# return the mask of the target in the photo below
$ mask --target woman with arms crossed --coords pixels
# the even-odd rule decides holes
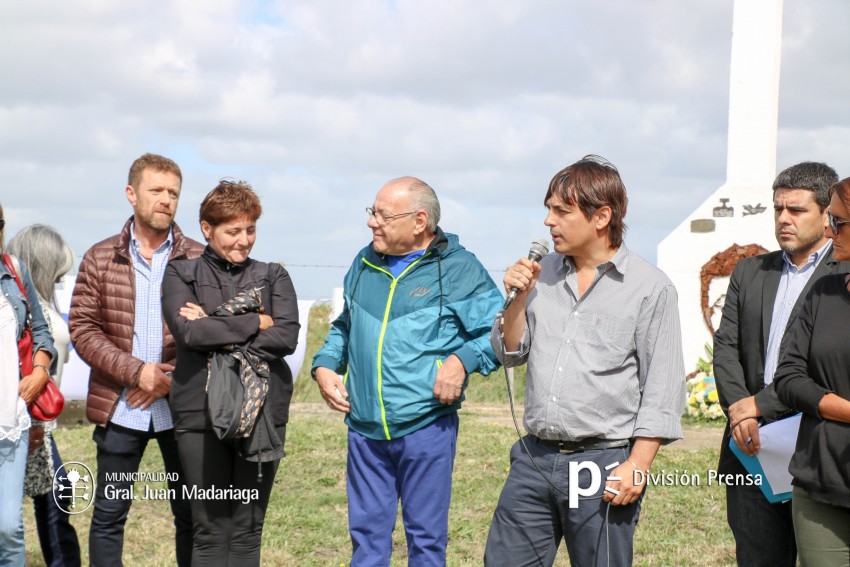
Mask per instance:
[[[167,267],[162,286],[164,318],[176,341],[177,355],[170,396],[179,452],[189,490],[234,489],[232,494],[212,499],[192,498],[193,534],[192,565],[259,566],[263,520],[280,458],[267,462],[249,462],[231,441],[221,441],[213,429],[206,394],[209,355],[223,351],[243,353],[260,365],[268,364],[268,389],[256,423],[270,417],[278,437],[283,442],[293,384],[291,372],[282,357],[295,351],[299,329],[297,299],[288,273],[279,264],[259,262],[249,258],[256,236],[256,223],[262,211],[258,197],[247,183],[223,181],[205,197],[200,209],[200,226],[208,245],[201,257],[191,260],[175,260]],[[254,290],[259,291],[263,311],[216,316],[217,308]],[[241,498],[233,494],[253,494],[256,498]]]

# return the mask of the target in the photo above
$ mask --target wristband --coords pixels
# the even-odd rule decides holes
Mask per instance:
[[[40,368],[44,369],[45,373],[49,376],[48,377],[50,376],[50,372],[48,367],[44,365],[39,364],[33,366],[33,369]]]

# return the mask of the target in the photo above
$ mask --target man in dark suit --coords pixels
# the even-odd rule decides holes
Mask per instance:
[[[728,289],[721,322],[714,339],[714,368],[720,402],[728,418],[721,448],[718,472],[725,474],[746,474],[745,469],[729,448],[730,438],[747,454],[756,454],[760,448],[759,425],[781,419],[795,413],[778,400],[772,381],[779,359],[787,340],[787,330],[795,320],[809,289],[818,278],[830,273],[850,272],[850,264],[833,260],[831,241],[824,236],[827,223],[828,190],[838,179],[836,172],[824,163],[804,162],[783,170],[772,185],[776,236],[781,250],[741,260],[734,269]],[[775,567],[796,565],[796,551],[790,502],[771,504],[756,485],[727,486],[727,519],[735,538],[738,565]]]

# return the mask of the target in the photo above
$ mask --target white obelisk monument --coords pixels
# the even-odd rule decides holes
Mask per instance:
[[[705,357],[704,345],[713,340],[703,315],[701,270],[715,254],[728,250],[734,243],[742,246],[757,244],[767,250],[777,249],[773,226],[772,183],[776,173],[776,152],[782,21],[782,0],[738,0],[734,2],[726,182],[666,237],[657,248],[657,265],[671,278],[678,291],[686,370],[692,370],[699,357]],[[711,281],[708,302],[713,306],[725,293],[729,278],[718,278]],[[719,307],[711,318],[716,329],[720,316]]]

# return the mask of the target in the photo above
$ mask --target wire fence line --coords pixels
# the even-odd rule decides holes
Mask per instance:
[[[285,267],[306,268],[320,268],[343,269],[348,269],[351,265],[333,265],[311,264],[294,264],[286,263],[281,261],[280,264]],[[501,269],[497,269],[485,268],[487,272],[500,273],[505,273],[507,269],[505,268]]]

